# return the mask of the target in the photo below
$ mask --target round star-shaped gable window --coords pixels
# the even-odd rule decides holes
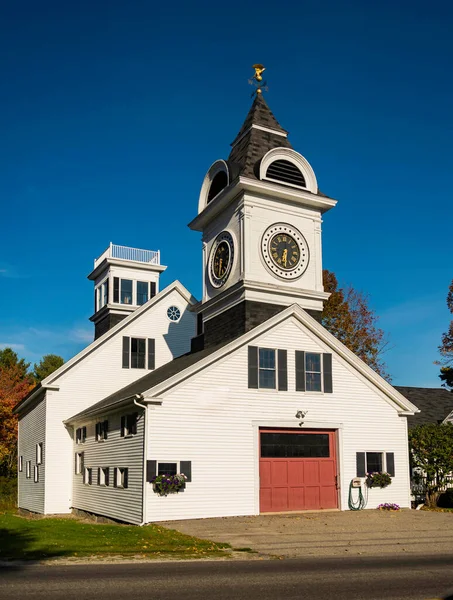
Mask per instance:
[[[176,322],[180,320],[181,314],[180,310],[178,307],[174,306],[170,306],[167,310],[167,316],[170,321]]]

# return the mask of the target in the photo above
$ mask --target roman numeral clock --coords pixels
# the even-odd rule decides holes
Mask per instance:
[[[299,278],[305,271],[309,262],[309,251],[307,242],[301,233],[294,227],[285,223],[280,223],[273,225],[266,230],[262,238],[261,248],[262,256],[267,268],[275,275],[282,279],[291,280]]]

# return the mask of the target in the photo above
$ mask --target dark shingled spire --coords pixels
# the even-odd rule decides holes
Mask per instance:
[[[258,179],[259,162],[269,150],[279,147],[292,148],[290,142],[281,134],[288,134],[280,125],[269,108],[261,93],[257,93],[247,116],[238,134],[232,144],[232,149],[228,159],[233,178],[239,175]],[[251,127],[255,125],[273,130],[272,132]]]

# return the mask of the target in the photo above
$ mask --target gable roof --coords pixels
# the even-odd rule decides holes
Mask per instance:
[[[408,417],[408,425],[410,429],[416,426],[431,423],[441,424],[453,411],[453,394],[444,388],[423,388],[417,387],[395,386],[400,393],[417,406],[420,412]]]
[[[339,356],[345,360],[384,394],[387,400],[402,414],[417,412],[417,407],[413,404],[356,356],[312,317],[299,306],[293,304],[255,328],[232,341],[194,353],[189,353],[179,357],[112,394],[85,411],[71,418],[79,417],[95,410],[100,412],[128,398],[135,396],[147,399],[154,398],[191,376],[261,335],[273,327],[293,316],[318,338],[329,346]]]
[[[126,317],[116,325],[106,332],[61,366],[60,368],[53,372],[43,380],[24,397],[14,408],[13,412],[16,413],[23,409],[25,404],[32,400],[41,389],[58,389],[58,378],[94,351],[108,340],[161,301],[172,291],[177,291],[192,306],[197,303],[196,298],[177,280],[176,280]]]

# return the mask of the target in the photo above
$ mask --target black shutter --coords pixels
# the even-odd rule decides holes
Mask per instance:
[[[146,480],[149,484],[152,480],[157,474],[157,461],[155,460],[147,460],[146,467]]]
[[[78,428],[76,430],[76,442],[77,444],[80,443],[81,435],[81,430],[82,429]]]
[[[333,393],[332,366],[332,354],[326,353],[323,356],[323,367],[324,393]]]
[[[358,477],[365,477],[366,475],[365,453],[363,452],[357,452],[356,455],[356,468],[357,466],[356,475]]]
[[[114,277],[113,280],[113,302],[115,303],[119,303],[119,279],[118,277]]]
[[[123,488],[128,488],[128,468],[125,468],[123,471]]]
[[[97,472],[97,483],[98,487],[100,485],[100,481],[101,479],[100,474],[101,470],[100,467],[98,467]]]
[[[121,418],[121,427],[120,436],[123,437],[125,436],[125,432],[126,418],[127,417],[123,416]]]
[[[130,415],[130,426],[128,427],[129,431],[129,435],[130,434],[134,435],[137,434],[137,429],[138,413],[132,413],[134,414]]]
[[[100,423],[96,423],[95,428],[95,433],[96,441],[98,441],[100,437]]]
[[[129,368],[129,362],[130,362],[129,358],[130,342],[130,338],[125,336],[123,337],[122,350],[122,367],[125,368]]]
[[[74,473],[77,474],[78,474],[77,471],[77,453],[75,453],[75,458],[74,469]]]
[[[82,434],[83,442],[87,441],[86,440],[87,434],[87,428],[85,425],[82,429]]]
[[[108,486],[109,486],[109,468],[107,468],[109,467],[105,468],[105,485]]]
[[[89,485],[92,485],[92,468],[89,468],[89,477],[88,481]]]
[[[118,470],[115,466],[114,471],[114,482],[113,484],[116,489],[117,486],[117,480]]]
[[[148,369],[151,370],[155,369],[155,339],[148,339]]]
[[[108,438],[108,420],[106,420],[103,422],[103,426],[104,434],[103,436],[105,440],[106,439]]]
[[[153,298],[156,294],[156,284],[155,282],[151,282],[150,284],[151,294],[150,292],[150,297]]]
[[[83,475],[84,467],[84,452],[83,452],[81,453],[80,454],[80,460],[81,472]]]
[[[390,453],[386,453],[386,467],[388,474],[392,477],[396,476],[395,475],[395,470],[394,453],[392,452]]]
[[[277,354],[278,356],[278,390],[283,391],[287,391],[288,387],[287,374],[287,350],[278,350]]]
[[[250,346],[248,348],[248,388],[258,389],[258,347]]]
[[[192,479],[192,474],[191,461],[181,461],[180,464],[180,473],[182,473],[187,477],[186,481],[191,483]]]
[[[296,383],[296,391],[305,391],[305,351],[296,351],[295,354]]]

